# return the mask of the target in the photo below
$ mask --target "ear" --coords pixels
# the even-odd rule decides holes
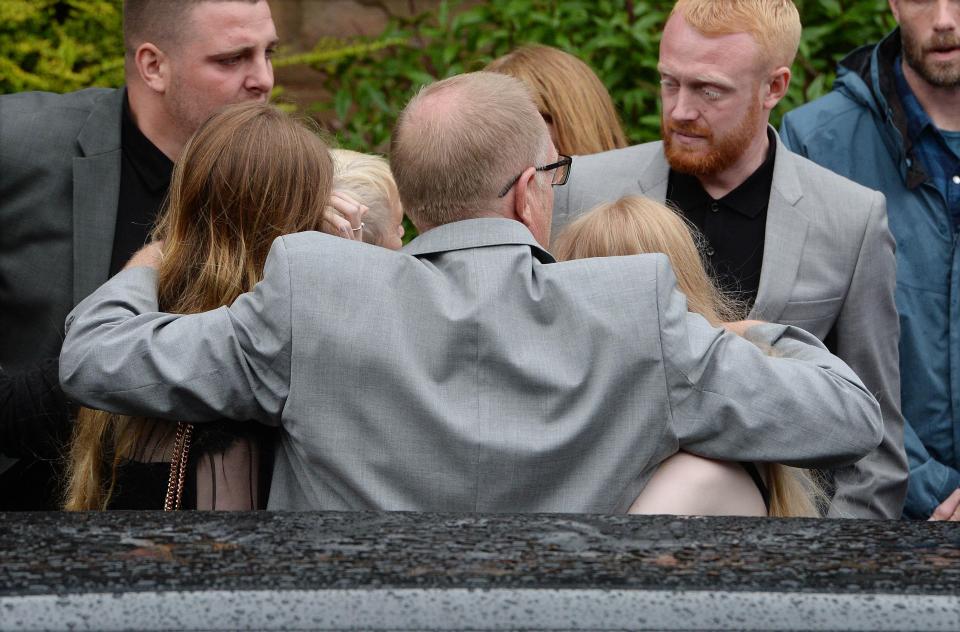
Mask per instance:
[[[899,8],[897,0],[888,0],[889,5],[892,13],[895,19],[898,24],[900,23]]]
[[[515,191],[513,208],[516,218],[528,228],[532,230],[535,223],[535,200],[533,199],[536,193],[536,183],[533,181],[537,172],[534,167],[528,167],[521,175],[515,186]]]
[[[770,74],[766,84],[766,93],[763,99],[763,105],[765,109],[772,110],[786,94],[788,89],[791,77],[791,72],[788,67],[784,66],[776,69]]]
[[[139,77],[149,88],[161,94],[165,92],[169,82],[170,72],[168,57],[155,45],[148,42],[139,46],[134,54],[134,61]]]

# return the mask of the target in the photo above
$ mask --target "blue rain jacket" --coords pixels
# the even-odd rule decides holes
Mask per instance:
[[[785,115],[780,133],[784,143],[793,151],[863,185],[885,193],[890,227],[896,242],[897,275],[896,300],[901,325],[900,360],[902,410],[905,418],[905,447],[911,467],[904,517],[924,519],[960,484],[960,255],[957,232],[942,194],[931,182],[912,152],[904,111],[895,87],[892,64],[900,52],[899,28],[875,45],[859,48],[842,61],[832,92]]]

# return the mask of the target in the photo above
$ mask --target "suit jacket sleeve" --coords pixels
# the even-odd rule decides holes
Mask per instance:
[[[884,436],[879,448],[857,463],[834,472],[836,491],[828,513],[830,517],[900,518],[907,490],[908,465],[904,449],[903,418],[900,409],[899,352],[899,322],[895,302],[896,265],[893,239],[888,229],[884,197],[876,192],[873,199],[855,270],[836,324],[837,355],[844,359],[876,397],[881,406]]]
[[[67,317],[67,334],[60,358],[60,380],[67,395],[88,406],[109,411],[190,421],[203,421],[225,418],[277,424],[288,393],[291,357],[291,291],[286,252],[281,238],[274,242],[266,263],[264,278],[252,291],[239,297],[231,306],[193,315],[171,315],[157,312],[156,272],[142,267],[121,272],[81,303]]]
[[[711,327],[701,316],[687,312],[686,299],[675,289],[675,277],[664,256],[658,268],[657,283],[662,352],[672,416],[671,427],[682,450],[710,458],[782,463],[802,467],[820,467],[851,463],[877,446],[881,438],[881,421],[878,404],[849,367],[827,351],[815,337],[795,327],[773,324],[758,325],[748,330],[746,340],[724,330]]]

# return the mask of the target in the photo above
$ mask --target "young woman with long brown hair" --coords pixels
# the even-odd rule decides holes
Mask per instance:
[[[662,204],[641,196],[629,196],[594,208],[569,225],[554,241],[552,251],[560,261],[592,257],[663,253],[668,256],[676,276],[678,289],[686,295],[689,311],[700,314],[715,326],[743,319],[745,309],[722,294],[708,276],[695,240],[696,232],[681,216]],[[823,493],[808,471],[776,464],[742,464],[716,461],[680,452],[663,462],[630,509],[631,513],[766,515],[782,517],[817,516],[816,501]]]
[[[153,234],[161,242],[164,255],[158,274],[159,310],[178,313],[202,312],[228,304],[259,282],[271,243],[282,234],[321,229],[346,235],[343,218],[332,221],[326,208],[330,199],[333,168],[327,147],[316,134],[272,106],[257,103],[232,106],[208,119],[189,141],[174,168],[168,199]],[[81,408],[68,457],[65,508],[69,510],[96,510],[112,508],[160,508],[167,504],[209,509],[254,509],[265,505],[262,473],[270,451],[262,450],[264,429],[253,423],[215,422],[195,425],[127,416]]]

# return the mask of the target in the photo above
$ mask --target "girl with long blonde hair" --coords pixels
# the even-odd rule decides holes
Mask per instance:
[[[711,281],[696,243],[696,231],[677,213],[660,203],[641,196],[628,196],[614,202],[599,205],[572,222],[555,240],[552,250],[557,259],[563,261],[590,257],[635,255],[645,253],[663,253],[668,256],[677,279],[678,289],[686,295],[689,311],[698,313],[715,326],[743,319],[745,310],[743,306],[723,295]],[[808,471],[777,464],[742,464],[722,462],[680,452],[662,463],[629,511],[635,513],[724,514],[766,515],[782,517],[818,517],[817,504],[823,493]]]
[[[350,195],[367,206],[368,210],[364,216],[362,238],[364,242],[397,251],[403,246],[403,212],[398,189],[387,160],[381,156],[373,154],[366,154],[346,149],[336,148],[330,151],[334,166],[334,175],[333,186],[336,191]]]
[[[154,239],[162,241],[164,254],[158,273],[159,310],[177,313],[197,313],[227,305],[259,282],[272,241],[283,234],[321,229],[331,190],[333,168],[326,144],[313,132],[270,105],[249,103],[229,107],[205,121],[188,143],[175,166],[166,203],[154,232]],[[83,408],[79,413],[68,457],[64,504],[67,510],[101,510],[111,508],[162,508],[172,495],[186,507],[213,509],[252,509],[265,506],[264,476],[270,451],[260,449],[268,439],[263,428],[253,423],[215,422],[196,425],[126,416]]]

